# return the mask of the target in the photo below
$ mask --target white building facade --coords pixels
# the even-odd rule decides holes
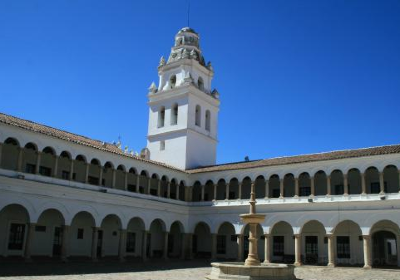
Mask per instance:
[[[373,266],[400,267],[400,145],[378,147],[219,165],[215,165],[219,96],[217,91],[211,91],[212,66],[205,63],[198,44],[198,35],[191,29],[185,28],[177,33],[169,61],[161,60],[159,68],[159,86],[151,85],[149,92],[149,122],[148,145],[150,160],[128,154],[116,145],[98,141],[0,113],[0,258],[19,257],[29,260],[37,258],[57,258],[64,260],[79,258],[97,259],[107,257],[123,260],[135,258],[146,260],[154,258],[199,258],[243,260],[247,253],[248,228],[239,220],[239,214],[247,212],[251,185],[255,186],[258,213],[266,214],[266,220],[258,229],[260,258],[267,262],[283,262],[295,264],[351,265],[369,268]]]

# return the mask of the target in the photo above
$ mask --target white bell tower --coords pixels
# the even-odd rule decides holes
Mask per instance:
[[[147,147],[150,153],[150,159],[183,169],[189,169],[204,166],[214,165],[216,161],[217,131],[219,104],[219,94],[215,89],[211,92],[211,83],[214,73],[210,61],[206,66],[199,44],[199,36],[193,29],[186,27],[180,30],[175,37],[175,44],[167,61],[162,57],[158,66],[159,82],[158,88],[153,82],[149,89],[149,122],[147,140]]]

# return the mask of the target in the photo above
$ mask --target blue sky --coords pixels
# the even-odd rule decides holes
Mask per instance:
[[[201,44],[206,60],[212,61],[215,71],[213,85],[221,93],[221,104],[219,129],[218,163],[241,161],[246,155],[253,159],[400,143],[400,0],[373,1],[361,0],[226,1],[192,0],[190,26],[201,34]],[[101,140],[112,142],[120,136],[123,144],[138,150],[146,145],[148,109],[146,102],[147,89],[152,81],[158,81],[157,66],[161,55],[168,56],[176,32],[187,23],[186,11],[187,0],[156,1],[66,0],[50,1],[26,0],[0,0],[0,112],[17,116]]]

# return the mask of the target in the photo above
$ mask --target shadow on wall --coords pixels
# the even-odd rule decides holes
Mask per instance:
[[[21,259],[16,259],[13,261],[6,261],[0,260],[0,277],[21,276],[38,276],[61,275],[101,274],[107,273],[130,272],[140,272],[160,270],[166,270],[188,268],[193,268],[210,267],[210,261],[193,261],[171,260],[167,261],[159,260],[152,260],[147,262],[143,262],[139,260],[128,260],[124,263],[114,260],[102,260],[95,263],[88,261],[77,260],[64,263],[57,261],[43,261],[30,263],[26,263]]]

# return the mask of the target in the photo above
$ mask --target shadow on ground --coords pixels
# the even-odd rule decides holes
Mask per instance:
[[[131,260],[122,263],[114,260],[101,260],[97,262],[83,261],[73,260],[66,263],[58,261],[35,261],[28,263],[22,260],[14,260],[12,261],[0,262],[0,277],[21,276],[40,276],[63,275],[101,274],[107,273],[142,272],[149,271],[193,268],[210,267],[210,261],[204,260],[189,261],[177,260],[170,260],[166,261],[160,260],[143,261]]]

